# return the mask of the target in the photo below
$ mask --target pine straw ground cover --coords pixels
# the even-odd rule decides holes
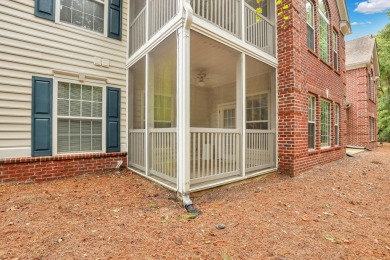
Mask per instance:
[[[370,152],[358,153],[355,158],[346,158],[314,169],[294,178],[275,174],[234,185],[220,188],[193,195],[193,201],[198,209],[203,210],[203,215],[195,219],[188,219],[188,215],[170,192],[130,172],[123,172],[119,174],[89,175],[37,184],[6,185],[0,186],[0,258],[7,259],[219,259],[390,259],[390,145],[386,144]],[[225,229],[216,229],[217,224],[223,224]]]

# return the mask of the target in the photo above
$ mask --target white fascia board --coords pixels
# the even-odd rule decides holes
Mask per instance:
[[[361,68],[367,68],[367,66],[371,63],[367,62],[369,63],[358,63],[347,65],[346,64],[346,69],[347,71],[350,70]]]
[[[344,35],[347,35],[352,33],[352,30],[349,17],[347,6],[345,0],[336,0],[337,5],[340,17],[340,29]]]

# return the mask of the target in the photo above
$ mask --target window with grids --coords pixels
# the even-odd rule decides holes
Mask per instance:
[[[331,119],[331,115],[330,102],[323,100],[321,100],[321,146],[323,147],[330,146],[330,141],[331,127],[330,129],[331,123],[330,125]]]
[[[323,0],[319,0],[319,46],[320,58],[326,62],[327,63],[331,62],[330,61],[329,39],[330,39],[329,31],[330,25],[329,19],[329,15],[327,7]]]
[[[375,118],[371,117],[369,117],[369,121],[370,131],[369,136],[370,134],[369,138],[370,136],[370,141],[374,141],[376,140],[375,127],[376,125]]]
[[[315,49],[315,39],[314,12],[314,7],[312,3],[313,2],[307,1],[306,4],[306,13],[307,31],[307,42],[308,48],[309,48],[314,51]]]
[[[268,106],[268,93],[263,93],[265,94],[258,94],[246,97],[246,128],[249,129],[258,129],[267,130],[269,125]]]
[[[335,136],[335,145],[340,145],[339,140],[339,130],[340,114],[340,107],[341,106],[337,105],[335,107],[335,116],[334,114],[335,120],[334,126]]]
[[[223,112],[223,118],[224,122],[223,123],[223,127],[227,129],[232,129],[236,127],[236,123],[235,108],[231,109],[224,109]]]
[[[168,128],[172,127],[172,97],[168,95],[156,94],[154,96],[154,127],[157,128]]]
[[[337,72],[339,69],[338,52],[339,47],[338,46],[338,35],[336,31],[334,31],[333,36],[333,56],[334,54],[333,59],[334,68]]]
[[[311,149],[315,149],[315,141],[316,121],[316,100],[315,96],[309,95],[308,98],[308,148]]]
[[[86,29],[92,31],[103,34],[104,32],[104,0],[60,0],[60,21],[66,23]]]
[[[371,69],[371,73],[368,74],[369,78],[368,87],[368,93],[369,99],[375,102],[375,82],[373,74],[374,76],[374,74],[372,70]]]
[[[58,106],[57,113],[57,153],[83,152],[102,151],[102,113],[103,107],[102,96],[103,92],[101,87],[63,82],[58,82],[58,93],[57,102]]]

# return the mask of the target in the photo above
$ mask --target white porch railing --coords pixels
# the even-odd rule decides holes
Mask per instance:
[[[240,134],[238,130],[234,129],[195,128],[191,128],[191,159],[190,163],[191,173],[191,184],[209,181],[231,176],[240,174],[240,165],[239,161],[240,155]]]
[[[130,55],[132,54],[139,49],[142,45],[146,43],[146,35],[145,31],[146,25],[146,7],[143,8],[143,9],[133,21],[130,25],[129,29],[129,33],[130,39],[129,46],[130,50],[129,51]]]
[[[156,176],[164,179],[176,184],[177,173],[176,171],[177,167],[176,136],[176,128],[160,128],[156,129],[150,129],[151,158],[151,162],[150,173]]]
[[[275,25],[265,17],[261,15],[256,14],[254,9],[252,7],[245,3],[245,26],[246,30],[245,35],[245,41],[250,44],[251,44],[269,54],[274,56],[275,32]],[[260,21],[256,21],[256,17],[260,17]]]
[[[258,170],[270,167],[275,166],[275,156],[274,152],[275,140],[275,132],[272,130],[246,130],[246,171],[249,172]]]
[[[149,5],[149,34],[150,38],[152,36],[159,30],[170,20],[177,14],[178,8],[178,0],[150,0]]]
[[[137,168],[141,170],[145,171],[145,129],[138,129],[134,130],[129,130],[129,134],[128,138],[129,142],[129,148],[128,155],[129,165]]]
[[[222,29],[240,38],[240,34],[241,6],[241,0],[191,0],[191,4],[193,8],[194,14],[212,23]]]

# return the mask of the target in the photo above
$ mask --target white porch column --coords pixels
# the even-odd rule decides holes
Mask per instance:
[[[275,166],[277,169],[278,165],[278,114],[278,99],[277,78],[277,69],[275,69],[271,77],[271,92],[270,90],[271,96],[271,119],[270,117],[271,123],[271,127],[270,129],[274,130],[275,135],[274,142],[273,147],[272,145],[273,150],[271,151],[275,161]]]
[[[237,76],[236,85],[236,97],[237,95],[236,109],[237,113],[236,117],[237,125],[237,129],[239,129],[241,137],[240,156],[240,163],[241,175],[245,177],[245,171],[246,141],[246,137],[245,133],[246,125],[246,77],[245,72],[246,58],[244,53],[241,53],[238,59],[237,63],[236,72]]]
[[[126,143],[127,161],[127,165],[129,165],[130,161],[129,159],[131,154],[130,153],[130,145],[134,145],[133,144],[129,144],[129,139],[130,129],[134,129],[134,124],[133,126],[134,118],[134,110],[129,108],[129,103],[133,104],[134,100],[134,76],[130,69],[126,69],[126,121]]]
[[[189,194],[190,186],[190,30],[184,26],[179,29],[177,38],[178,44],[177,73],[177,149],[177,167],[178,191],[182,196],[186,196]]]
[[[145,60],[146,60],[145,65],[146,66],[145,73],[145,111],[144,109],[145,117],[145,173],[148,177],[150,175],[151,159],[151,155],[152,151],[151,146],[150,129],[154,127],[154,69],[154,64],[149,54],[147,54]]]

